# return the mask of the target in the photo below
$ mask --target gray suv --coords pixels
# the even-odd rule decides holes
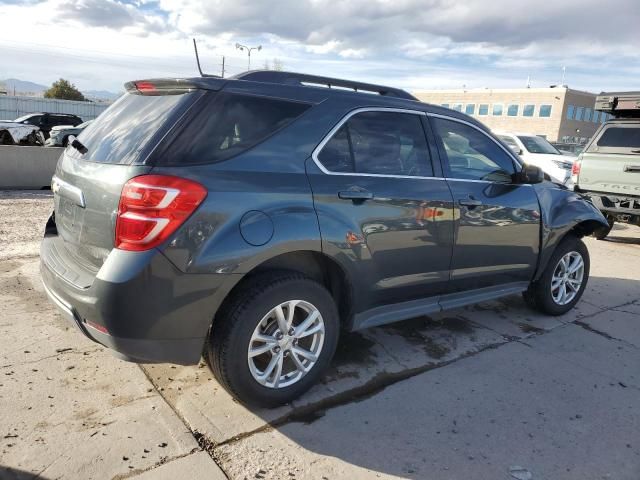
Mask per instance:
[[[41,250],[41,273],[48,295],[87,338],[111,348],[121,358],[137,362],[197,363],[203,353],[218,380],[237,398],[251,404],[278,405],[298,397],[319,378],[333,356],[341,329],[357,330],[518,293],[533,307],[552,315],[564,314],[580,300],[589,276],[589,254],[580,238],[607,224],[601,213],[580,195],[545,180],[539,168],[526,166],[480,123],[458,112],[419,102],[405,91],[381,86],[294,73],[254,71],[229,79],[211,77],[138,81],[126,84],[127,93],[85,129],[61,156],[52,183],[56,210],[47,223]]]

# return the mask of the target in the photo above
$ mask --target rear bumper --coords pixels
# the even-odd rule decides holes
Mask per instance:
[[[156,250],[144,252],[126,252],[113,249],[88,288],[79,288],[57,273],[48,260],[48,249],[56,249],[55,242],[62,242],[58,236],[44,238],[41,248],[41,276],[47,294],[60,310],[86,337],[111,349],[115,355],[126,360],[142,363],[163,363],[194,364],[199,361],[207,334],[215,312],[235,281],[234,275],[208,274],[185,274],[176,269],[163,254]]]
[[[581,192],[588,196],[596,207],[602,212],[612,217],[621,222],[640,224],[640,197],[633,196],[629,196],[591,192]]]

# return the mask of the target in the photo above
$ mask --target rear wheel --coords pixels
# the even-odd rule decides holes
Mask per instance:
[[[539,280],[531,284],[529,288],[523,295],[527,303],[532,307],[544,313],[552,315],[561,315],[571,310],[580,299],[588,281],[590,262],[588,251],[582,240],[570,234],[559,245],[549,261],[545,270]]]
[[[222,309],[214,321],[207,350],[208,361],[215,376],[230,393],[243,402],[256,405],[274,406],[289,402],[303,393],[314,384],[329,364],[336,348],[339,331],[339,321],[337,309],[329,292],[320,284],[298,273],[279,272],[259,276],[248,281]]]

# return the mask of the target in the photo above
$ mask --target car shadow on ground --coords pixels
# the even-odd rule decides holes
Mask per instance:
[[[42,480],[47,480],[48,477],[35,473],[29,472],[14,468],[3,466],[5,465],[0,465],[0,479],[5,480],[32,480],[36,478]]]
[[[606,334],[599,335],[597,321],[605,328],[620,311],[610,309],[639,300],[640,281],[605,277],[591,277],[583,301],[592,309],[585,313],[556,317],[560,323],[548,330],[533,328],[527,338],[506,338],[503,344],[472,354],[461,353],[458,358],[408,376],[404,380],[368,389],[355,389],[352,395],[347,394],[335,405],[291,416],[284,424],[270,424],[274,429],[239,440],[245,444],[235,455],[267,448],[275,456],[282,455],[292,465],[304,466],[314,462],[331,469],[327,456],[340,460],[329,478],[358,478],[382,474],[410,478],[508,478],[511,466],[534,465],[558,479],[584,457],[585,432],[601,429],[602,442],[592,438],[606,451],[606,438],[626,429],[623,415],[614,415],[605,422],[597,418],[584,419],[577,430],[575,419],[564,410],[593,412],[595,397],[603,395],[597,388],[619,388],[601,375],[592,375],[571,360],[571,355],[591,355],[577,339],[574,346],[571,338],[595,335],[602,355],[618,356],[622,344]],[[510,296],[502,300],[460,310],[452,319],[464,316],[473,324],[475,316],[494,317],[497,324],[507,318],[533,318],[539,314],[531,311],[519,296]],[[362,340],[360,333],[344,336],[331,371],[340,371],[343,365],[357,362],[366,366],[374,345]],[[391,325],[395,333],[431,348],[429,331],[443,321],[420,318]],[[553,343],[553,336],[570,339],[553,353],[536,350],[536,342]],[[565,464],[547,465],[542,457],[555,457],[550,445],[560,446],[566,460]],[[640,315],[633,342],[640,347]],[[230,454],[229,445],[217,452],[220,459]],[[628,461],[636,461],[637,450],[628,450]],[[636,396],[632,403],[640,401],[638,391],[624,390]],[[511,464],[504,457],[511,448],[513,452]],[[263,464],[267,478],[271,478],[268,466]],[[625,407],[631,397],[619,401]],[[329,385],[337,378],[329,374]],[[252,410],[257,416],[264,412]]]

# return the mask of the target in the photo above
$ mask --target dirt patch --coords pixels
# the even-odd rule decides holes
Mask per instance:
[[[53,210],[53,197],[51,191],[0,191],[0,244],[2,248],[0,252],[0,260],[10,259],[37,255],[39,251],[39,246],[47,219]]]

